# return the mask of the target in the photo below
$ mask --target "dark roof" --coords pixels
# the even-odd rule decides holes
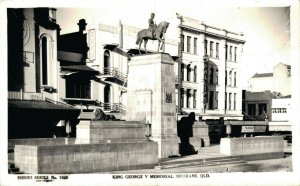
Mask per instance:
[[[80,110],[65,104],[55,104],[47,101],[37,100],[8,100],[8,108],[26,109],[39,109],[56,110],[75,110],[73,111]]]
[[[273,75],[273,73],[262,73],[260,74],[256,73],[256,74],[251,77],[253,78],[266,77],[272,77]]]
[[[61,66],[61,70],[66,70],[75,71],[79,71],[94,72],[96,74],[100,74],[98,73],[100,72],[88,66],[84,65],[69,65],[67,66]]]
[[[286,95],[288,96],[283,96],[280,98],[291,98],[291,95]]]

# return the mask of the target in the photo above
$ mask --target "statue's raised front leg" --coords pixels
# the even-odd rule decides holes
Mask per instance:
[[[163,40],[161,46],[160,50],[163,50],[163,47],[165,43],[165,40]]]

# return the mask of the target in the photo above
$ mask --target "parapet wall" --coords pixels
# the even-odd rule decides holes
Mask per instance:
[[[210,146],[210,141],[209,136],[208,125],[204,122],[195,122],[193,126],[193,137],[190,138],[190,143],[194,146],[195,150],[199,150],[201,147],[205,147]]]
[[[73,173],[83,173],[107,171],[152,168],[158,163],[158,145],[156,142],[140,141],[135,142],[113,143],[90,144],[76,145],[51,145],[47,146],[27,145],[15,145],[15,165],[21,169],[24,173],[41,174]]]
[[[279,158],[283,158],[284,154],[284,141],[282,136],[257,136],[257,137],[235,138],[223,138],[221,139],[220,148],[220,153],[225,155],[236,156],[241,156],[242,159],[252,160],[265,159]]]

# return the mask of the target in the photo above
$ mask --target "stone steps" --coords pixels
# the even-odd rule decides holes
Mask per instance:
[[[156,165],[155,169],[168,169],[173,168],[188,167],[195,166],[199,167],[214,166],[232,164],[243,164],[248,162],[235,157],[217,157],[215,158],[197,159],[190,160],[184,161],[163,162],[161,162],[157,167]]]

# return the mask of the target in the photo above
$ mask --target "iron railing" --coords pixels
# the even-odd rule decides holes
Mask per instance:
[[[126,81],[127,79],[127,74],[125,74],[119,71],[118,68],[110,67],[106,67],[108,68],[104,68],[103,71],[103,75],[106,76],[111,76],[116,78],[122,81]]]
[[[126,111],[126,107],[121,103],[111,103],[113,104],[109,103],[104,103],[103,106],[103,110],[106,111],[114,112],[119,113],[125,113]]]
[[[21,90],[19,91],[8,91],[8,99],[23,100],[45,100],[45,98],[43,94],[42,93],[30,92],[24,92]]]

